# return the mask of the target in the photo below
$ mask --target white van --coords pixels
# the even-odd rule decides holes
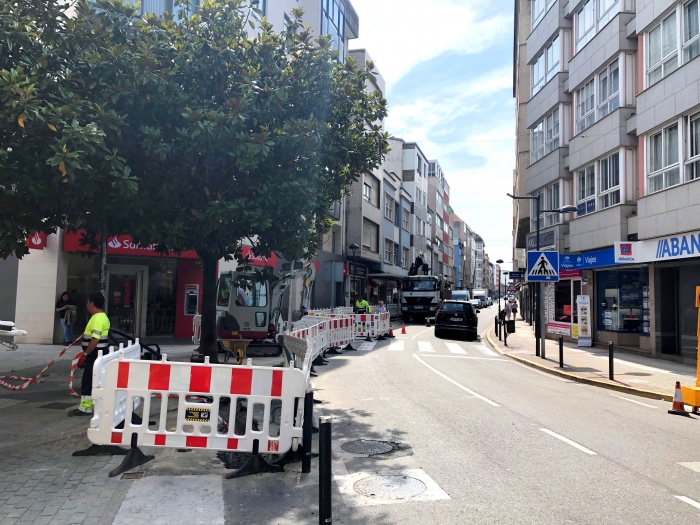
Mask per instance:
[[[453,290],[451,294],[451,300],[461,301],[465,301],[465,302],[470,300],[469,293],[467,290]]]

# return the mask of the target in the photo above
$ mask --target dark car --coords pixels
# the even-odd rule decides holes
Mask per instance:
[[[478,321],[477,314],[479,310],[475,309],[471,303],[466,301],[461,301],[445,300],[435,315],[435,336],[438,337],[443,333],[448,330],[464,332],[474,340],[477,336],[477,329]]]

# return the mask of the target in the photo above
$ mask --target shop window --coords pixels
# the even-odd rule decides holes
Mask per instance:
[[[571,281],[560,281],[555,284],[555,305],[554,320],[557,322],[568,323],[572,323],[572,314]]]
[[[601,271],[596,273],[597,289],[597,310],[598,330],[620,332],[644,334],[643,313],[645,302],[649,299],[643,296],[648,286],[648,270],[643,268],[634,270],[614,271]]]

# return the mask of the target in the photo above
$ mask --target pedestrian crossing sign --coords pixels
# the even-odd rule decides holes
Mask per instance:
[[[528,251],[527,281],[532,282],[555,282],[559,281],[559,253],[556,251]]]

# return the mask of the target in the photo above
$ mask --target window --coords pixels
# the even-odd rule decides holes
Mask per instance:
[[[599,31],[619,13],[620,7],[620,0],[588,0],[576,13],[575,19],[576,41],[576,52],[580,51],[595,35]]]
[[[531,131],[531,163],[535,162],[544,156],[544,122],[539,122]]]
[[[647,64],[648,85],[651,86],[674,71],[678,68],[677,30],[676,23],[676,14],[674,10],[668,17],[666,17],[662,22],[649,32],[648,41]]]
[[[683,48],[683,62],[685,63],[700,55],[700,19],[699,0],[693,0],[684,6],[684,25]]]
[[[545,203],[546,209],[554,210],[560,208],[559,191],[559,183],[556,183],[546,188],[546,198]],[[560,213],[550,213],[545,215],[545,226],[550,226],[559,223]]]
[[[422,160],[419,155],[417,158],[417,170],[419,174],[422,174]],[[432,166],[432,163],[431,164]]]
[[[595,34],[595,0],[588,0],[579,10],[576,14],[576,49],[577,53],[581,49],[592,39]]]
[[[384,217],[389,220],[393,222],[394,218],[395,204],[395,200],[387,193],[385,193],[385,202]]]
[[[404,247],[403,249],[402,247],[402,256],[401,267],[405,269],[408,269],[409,265],[409,249]]]
[[[545,50],[546,60],[546,80],[547,82],[553,78],[559,71],[560,55],[560,48],[559,37],[557,36]]]
[[[577,178],[577,214],[580,216],[595,211],[595,175],[594,164],[578,171]]]
[[[394,253],[394,242],[388,239],[385,239],[384,254],[384,262],[392,265]]]
[[[378,252],[378,234],[379,230],[378,225],[367,219],[363,219],[363,229],[362,244],[364,249],[374,252]]]
[[[554,0],[532,0],[531,10],[532,20],[532,27],[533,29],[543,18],[545,14],[554,3]]]
[[[620,96],[619,89],[619,72],[618,61],[614,60],[599,76],[599,94],[598,119],[602,118],[619,108],[619,100]]]
[[[544,120],[536,125],[531,131],[531,163],[535,162],[555,149],[559,147],[560,126],[559,123],[559,110],[557,107],[553,112],[546,116]]]
[[[398,266],[399,266],[399,245],[395,243],[393,245],[394,250],[393,257],[393,265]]]
[[[685,180],[688,181],[694,180],[700,178],[700,114],[697,114],[689,118],[688,153],[688,159],[685,165]]]
[[[267,0],[258,0],[257,5],[253,5],[254,0],[250,2],[253,8],[258,10],[262,12],[262,16],[266,16],[267,14]],[[261,18],[260,14],[254,11],[252,11],[253,16],[258,17],[256,18]],[[148,0],[145,1],[148,2]]]
[[[339,52],[339,57],[340,61],[344,61],[345,49],[345,4],[340,0],[321,0],[322,13],[321,18],[321,35],[330,35],[333,49]]]
[[[545,56],[543,52],[535,61],[532,66],[532,94],[533,96],[544,87],[545,83]]]
[[[244,280],[238,282],[235,302],[237,306],[256,307],[262,307],[267,306],[267,285],[263,282],[253,282],[249,280]]]
[[[599,203],[599,209],[604,209],[620,203],[620,180],[619,153],[616,153],[600,161],[600,172],[599,187],[600,194],[598,199]]]
[[[363,197],[365,201],[370,202],[371,202],[372,194],[372,189],[370,185],[365,182],[363,186]]]
[[[549,153],[559,147],[559,111],[557,107],[551,114],[546,117],[545,140],[545,154]]]
[[[588,128],[595,123],[595,96],[594,79],[592,79],[576,92],[576,124],[575,129],[577,134]]]
[[[407,208],[403,208],[402,213],[402,226],[403,230],[408,231],[406,232],[410,231],[410,212]]]
[[[678,184],[680,183],[678,140],[678,124],[674,124],[652,135],[649,139],[649,159],[647,193],[650,194]]]
[[[380,196],[379,189],[379,180],[371,175],[367,174],[364,176],[363,193],[363,198],[368,202],[378,208],[380,205],[379,200]]]

